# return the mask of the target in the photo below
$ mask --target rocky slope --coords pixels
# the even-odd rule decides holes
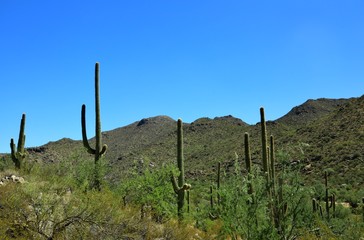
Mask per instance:
[[[341,99],[327,99],[309,100],[299,106],[295,107],[283,117],[267,123],[268,132],[276,137],[277,155],[280,160],[279,164],[280,168],[285,164],[289,166],[300,163],[302,172],[308,180],[312,181],[316,179],[319,181],[323,170],[328,170],[337,176],[334,180],[336,184],[351,184],[357,186],[364,186],[364,94],[361,98]],[[253,162],[260,165],[260,124],[250,125],[232,116],[212,118],[201,118],[191,123],[184,123],[185,164],[188,177],[199,178],[213,178],[214,168],[218,162],[222,162],[225,171],[230,171],[236,158],[243,163],[243,136],[246,131],[251,134]],[[121,178],[133,167],[142,162],[147,162],[154,167],[159,167],[167,163],[174,163],[176,154],[176,121],[166,116],[158,116],[140,120],[127,126],[103,133],[103,140],[109,147],[105,158],[111,167],[108,176],[115,181]],[[50,163],[54,162],[69,161],[73,159],[93,159],[84,150],[81,142],[68,139],[62,139],[37,148],[28,148],[30,159]]]

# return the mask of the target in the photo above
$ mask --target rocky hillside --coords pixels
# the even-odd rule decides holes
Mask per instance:
[[[357,186],[364,186],[364,94],[361,98],[341,99],[327,99],[309,100],[299,106],[295,107],[283,117],[267,123],[268,132],[276,137],[277,155],[280,160],[279,167],[299,165],[303,174],[311,181],[321,178],[323,170],[330,170],[336,176],[334,180],[336,184],[351,184]],[[185,164],[188,177],[193,178],[214,178],[214,166],[221,161],[225,171],[229,172],[236,159],[243,162],[243,138],[245,131],[251,134],[253,160],[256,164],[260,164],[260,124],[250,125],[232,116],[212,118],[201,118],[191,123],[184,123]],[[176,151],[176,120],[166,116],[159,116],[143,119],[127,126],[103,133],[103,140],[109,147],[105,158],[111,167],[108,175],[110,179],[116,181],[124,176],[133,167],[141,163],[147,163],[154,167],[159,167],[166,163],[171,163],[175,161]],[[93,159],[84,150],[81,142],[68,139],[63,139],[35,148],[28,148],[31,160],[50,163],[68,161],[75,159]]]

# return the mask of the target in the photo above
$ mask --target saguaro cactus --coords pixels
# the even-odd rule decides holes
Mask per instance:
[[[22,117],[20,125],[20,129],[19,134],[17,150],[12,137],[10,143],[11,153],[11,157],[17,169],[21,169],[21,166],[25,157],[26,157],[26,153],[24,149],[25,143],[25,137],[26,139],[24,132],[25,127],[25,123],[26,115],[22,113]]]
[[[219,205],[221,201],[220,190],[221,174],[221,164],[222,163],[218,162],[217,173],[217,204]]]
[[[171,177],[171,181],[173,186],[174,191],[177,195],[178,216],[181,219],[183,215],[183,211],[185,200],[185,191],[189,190],[191,187],[191,185],[185,183],[184,174],[184,166],[183,145],[183,137],[182,120],[178,118],[177,125],[177,163],[180,173],[178,177],[178,183],[172,173]]]
[[[276,179],[275,162],[275,149],[274,138],[272,134],[270,137],[270,171],[271,186],[272,194],[275,195],[276,193]]]
[[[274,223],[279,232],[284,231],[284,218],[287,211],[287,202],[284,201],[283,196],[283,180],[281,177],[277,180],[275,168],[275,149],[274,138],[271,134],[270,139],[270,147],[267,146],[267,135],[266,124],[265,120],[264,107],[260,108],[261,124],[261,131],[262,151],[262,155],[263,171],[266,177],[266,187],[267,191],[268,199],[272,200],[269,205],[271,212],[271,216]],[[278,191],[276,186],[277,182],[279,184]]]
[[[217,205],[220,205],[221,201],[220,190],[221,170],[221,164],[222,163],[218,162],[217,169],[217,178],[216,182],[217,196]],[[210,205],[212,212],[214,209],[214,197],[213,186],[210,186]],[[213,219],[217,219],[217,216],[213,215],[213,213],[210,213],[210,218]]]
[[[262,156],[263,170],[266,175],[267,173],[267,180],[269,180],[269,166],[268,159],[267,140],[267,135],[265,118],[264,109],[263,107],[260,108],[261,126],[261,134],[262,152]]]
[[[99,65],[98,61],[95,65],[95,115],[96,119],[95,130],[95,136],[96,142],[95,149],[91,148],[88,141],[87,137],[86,128],[86,108],[85,104],[82,105],[81,116],[82,133],[83,143],[84,147],[86,148],[88,153],[95,155],[95,180],[94,178],[95,183],[94,187],[99,190],[101,189],[100,175],[99,171],[99,161],[101,157],[107,150],[107,145],[102,145],[101,125],[100,110],[100,104],[99,81]]]
[[[244,135],[244,141],[245,155],[245,159],[246,167],[248,174],[248,194],[253,194],[253,187],[251,181],[252,168],[252,164],[250,148],[249,134],[246,132]]]
[[[330,208],[332,208],[332,216],[334,219],[335,215],[335,209],[336,211],[335,202],[335,196],[333,193],[330,197],[329,195],[328,178],[328,174],[326,170],[324,174],[325,180],[325,203],[326,213],[327,221],[330,221]]]
[[[363,221],[364,223],[364,196],[362,199],[362,205],[363,203],[362,207]]]

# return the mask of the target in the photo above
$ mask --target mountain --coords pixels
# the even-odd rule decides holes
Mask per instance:
[[[285,115],[277,120],[279,122],[284,123],[288,125],[298,125],[307,124],[307,123],[320,118],[334,111],[345,104],[350,100],[346,99],[333,99],[321,98],[316,100],[310,99],[301,105],[297,106],[293,108]]]
[[[344,184],[351,184],[355,186],[364,186],[364,94],[362,97],[346,99],[325,99],[309,100],[299,106],[295,107],[284,116],[274,121],[267,121],[267,128],[269,133],[275,136],[277,156],[281,161],[277,164],[280,169],[299,165],[307,181],[321,181],[323,169],[330,171],[336,176],[333,180],[337,185]],[[215,178],[214,168],[220,161],[225,172],[229,173],[232,169],[236,159],[243,164],[244,148],[243,141],[244,133],[248,132],[251,137],[251,145],[252,159],[255,164],[260,164],[260,123],[250,125],[232,116],[211,118],[200,118],[191,123],[184,123],[184,147],[186,175],[190,178],[202,178],[210,181]],[[158,116],[142,119],[127,126],[108,131],[102,133],[104,143],[109,146],[105,157],[110,167],[108,176],[111,181],[117,181],[133,168],[141,164],[147,163],[153,167],[161,167],[164,163],[175,163],[176,153],[176,120],[166,116]],[[82,141],[74,141],[70,139],[63,139],[35,148],[28,148],[30,155],[30,160],[54,163],[75,159],[83,159],[92,161],[93,156],[86,153],[83,148]]]

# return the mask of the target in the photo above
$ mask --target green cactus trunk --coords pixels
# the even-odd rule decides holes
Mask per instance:
[[[21,169],[23,162],[26,156],[26,153],[24,149],[25,145],[25,138],[26,138],[24,133],[25,131],[25,123],[26,115],[24,114],[22,114],[22,119],[21,119],[19,135],[17,149],[12,138],[10,142],[11,153],[11,157],[13,162],[14,162],[15,166],[17,169]]]
[[[328,174],[325,170],[325,203],[326,213],[327,221],[330,221],[330,212],[329,197],[328,180]]]
[[[334,218],[335,218],[336,212],[336,198],[334,194],[333,193],[330,197],[329,195],[328,178],[328,174],[326,170],[324,174],[325,180],[325,199],[326,217],[328,222],[330,221],[331,217]],[[330,214],[330,208],[332,208],[332,214]]]
[[[101,190],[100,164],[99,160],[106,151],[107,149],[107,145],[102,145],[101,122],[100,112],[100,108],[99,79],[99,63],[96,63],[95,66],[95,116],[96,120],[95,127],[95,138],[96,140],[95,149],[91,148],[88,141],[86,129],[86,107],[84,104],[82,105],[81,116],[82,135],[83,143],[84,147],[86,148],[88,153],[94,154],[95,158],[94,180],[94,184],[93,188]]]
[[[184,178],[184,164],[183,145],[183,135],[182,120],[178,118],[177,143],[177,163],[180,174],[178,178],[178,186],[182,187],[185,183]],[[183,209],[185,201],[185,190],[180,189],[177,194],[178,194],[178,215],[181,216],[182,214]]]
[[[250,145],[249,135],[250,134],[246,133],[244,135],[244,141],[245,155],[245,159],[246,167],[248,174],[248,194],[252,195],[254,191],[253,188],[251,180],[252,180],[251,175],[252,177],[252,162],[251,158]]]
[[[99,160],[101,156],[100,152],[101,152],[102,139],[101,128],[100,108],[100,92],[99,75],[100,77],[99,70],[99,63],[96,63],[95,66],[95,124],[95,135],[96,140],[95,149],[95,162],[96,164]]]
[[[220,189],[221,173],[221,164],[222,163],[218,162],[217,175],[217,204],[220,205],[221,200],[220,191],[219,193]]]
[[[270,170],[271,188],[272,194],[273,196],[276,195],[276,179],[275,162],[275,149],[274,138],[271,134],[270,139]]]
[[[213,186],[210,186],[210,204],[211,210],[214,210],[214,202],[213,197],[214,199],[213,194]]]
[[[178,184],[179,186],[183,186],[185,182],[184,181],[184,157],[183,150],[184,152],[183,145],[183,127],[182,120],[180,119],[178,119],[177,124],[177,163],[180,174],[178,178]]]
[[[265,118],[264,109],[263,107],[260,108],[261,126],[261,135],[262,153],[262,159],[263,171],[267,176],[267,180],[269,180],[269,166],[268,159],[267,140],[267,135]]]
[[[220,184],[221,174],[220,176],[221,170],[221,164],[222,163],[218,162],[217,169],[217,178],[216,182],[217,196],[217,205],[219,205],[221,200],[220,191],[219,193],[220,188]],[[214,210],[214,197],[213,186],[210,186],[210,202],[211,210]]]
[[[363,203],[362,208],[363,221],[364,223],[364,196],[362,199],[362,205]]]
[[[177,125],[177,165],[180,172],[179,176],[178,177],[178,183],[172,174],[171,176],[171,180],[174,190],[177,195],[177,202],[178,216],[180,220],[183,218],[183,212],[185,200],[185,192],[190,189],[190,185],[185,183],[184,176],[184,166],[183,145],[183,135],[182,120],[178,118]]]
[[[275,150],[274,137],[270,135],[270,147],[267,146],[267,132],[265,119],[264,108],[260,108],[261,124],[261,131],[262,151],[262,155],[263,171],[266,177],[266,183],[267,195],[270,203],[269,204],[270,214],[273,222],[275,226],[279,233],[284,232],[284,220],[287,210],[287,202],[284,201],[283,196],[283,179],[281,178],[278,179],[279,184],[278,193],[276,187],[277,180],[275,168]]]

